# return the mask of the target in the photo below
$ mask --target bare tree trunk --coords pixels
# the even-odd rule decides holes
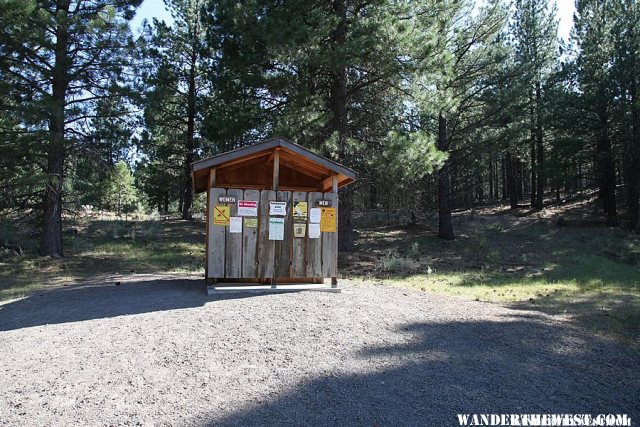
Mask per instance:
[[[446,240],[453,240],[455,236],[453,231],[451,211],[451,179],[450,174],[451,160],[449,157],[438,173],[438,199],[439,221],[439,237]],[[447,120],[442,111],[439,116],[438,147],[439,151],[447,152],[449,147],[447,125]]]
[[[375,210],[377,206],[378,201],[376,200],[378,199],[377,194],[377,189],[375,184],[372,180],[369,184],[369,207],[371,210]]]
[[[508,190],[507,189],[507,183],[506,162],[506,156],[502,156],[501,161],[501,170],[502,192],[502,199],[503,201],[507,199]]]
[[[490,155],[489,164],[489,195],[490,203],[493,203],[495,199],[494,184],[494,174],[495,174],[493,158]]]
[[[517,209],[518,205],[518,199],[516,177],[513,155],[512,155],[511,151],[507,151],[506,155],[505,164],[507,184],[507,190],[510,202],[511,209]]]
[[[64,25],[57,25],[55,30],[56,34],[55,59],[52,77],[52,111],[49,121],[48,178],[44,198],[44,216],[42,240],[42,255],[57,256],[63,256],[62,235],[62,196],[64,172],[65,149],[64,145],[65,135],[65,121],[66,93],[68,86],[69,57],[67,52],[68,38],[68,28]],[[69,1],[58,1],[58,10],[69,10]]]
[[[597,158],[599,185],[599,194],[602,201],[607,225],[612,226],[617,225],[616,188],[616,175],[615,166],[609,132],[609,120],[606,108],[600,110],[600,133],[597,144]]]
[[[543,209],[544,201],[544,192],[546,185],[546,179],[544,167],[544,153],[543,136],[542,113],[542,104],[541,85],[540,81],[536,81],[536,137],[537,171],[537,186],[535,204],[535,209]]]
[[[186,150],[183,180],[183,190],[182,219],[191,220],[192,216],[193,188],[191,174],[191,164],[194,160],[195,140],[196,92],[196,77],[197,55],[195,44],[191,53],[188,90]]]
[[[530,205],[532,208],[535,207],[536,202],[537,180],[537,165],[536,156],[535,133],[535,112],[533,96],[530,94],[529,98],[530,100],[530,148],[531,176],[531,186]]]
[[[627,190],[627,207],[629,215],[629,230],[638,230],[640,217],[640,152],[640,136],[638,110],[636,105],[632,109],[632,137],[630,143],[628,158],[628,166],[626,170],[625,186]]]
[[[338,139],[338,161],[346,163],[346,146],[349,135],[347,108],[347,72],[345,64],[339,64],[333,71],[330,95],[330,108],[333,114],[331,122],[331,131],[337,133]],[[353,251],[354,243],[352,219],[353,201],[353,190],[349,188],[344,188],[339,191],[338,226],[338,250],[343,251]],[[348,23],[347,16],[347,6],[345,0],[334,0],[333,5],[333,11],[338,19],[338,24],[333,33],[333,42],[339,46],[346,44],[347,27]]]
[[[517,188],[518,200],[522,200],[524,197],[524,171],[523,162],[518,159],[515,163],[515,168],[517,184]]]
[[[637,75],[632,72],[630,90],[631,114],[631,126],[632,128],[630,146],[628,151],[629,163],[629,168],[625,175],[627,194],[627,207],[629,215],[629,230],[636,230],[640,225],[640,128],[640,114],[638,110],[637,99]],[[635,70],[637,64],[635,51],[631,50],[631,69]],[[636,34],[633,28],[630,32],[631,39]]]

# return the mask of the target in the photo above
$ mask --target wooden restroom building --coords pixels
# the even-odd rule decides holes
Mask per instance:
[[[337,286],[338,230],[338,189],[355,181],[357,176],[354,171],[282,138],[274,138],[192,163],[193,184],[197,193],[207,191],[206,235],[206,279],[209,291],[228,285],[284,284],[291,283],[324,283],[324,278],[331,278],[332,288]]]

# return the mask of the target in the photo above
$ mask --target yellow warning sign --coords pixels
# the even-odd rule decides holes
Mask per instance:
[[[293,215],[294,221],[298,222],[302,222],[306,221],[307,217],[308,210],[308,206],[307,202],[301,202],[303,201],[299,202],[296,202],[294,206]]]
[[[247,228],[257,228],[258,222],[258,218],[244,217],[244,226]]]
[[[337,223],[336,218],[336,208],[321,208],[321,212],[320,229],[321,232],[337,232],[336,227]]]
[[[213,224],[220,226],[229,226],[230,222],[230,207],[225,205],[215,205],[213,213]]]

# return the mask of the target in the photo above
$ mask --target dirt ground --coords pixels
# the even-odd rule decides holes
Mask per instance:
[[[139,275],[107,277],[34,294],[27,298],[0,303],[0,425],[453,425],[459,413],[626,413],[636,421],[640,415],[640,354],[620,342],[593,336],[570,325],[564,318],[403,288],[344,281],[342,293],[230,294],[207,297],[199,277],[184,275],[176,276]]]

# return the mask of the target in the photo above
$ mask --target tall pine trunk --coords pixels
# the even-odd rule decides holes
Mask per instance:
[[[536,204],[537,178],[536,146],[535,141],[535,111],[534,100],[531,92],[529,97],[530,117],[530,151],[531,173],[531,183],[530,206],[533,208]]]
[[[508,181],[507,177],[506,156],[501,157],[501,167],[502,189],[502,199],[503,201],[507,199],[508,191]]]
[[[615,166],[611,143],[609,133],[609,119],[606,106],[600,108],[599,116],[600,126],[597,144],[596,161],[597,159],[599,186],[599,195],[603,205],[603,209],[606,217],[606,224],[610,226],[617,226],[616,188],[616,175]]]
[[[65,25],[57,25],[55,31],[56,39],[54,67],[52,73],[52,103],[49,121],[48,163],[47,170],[48,176],[44,199],[44,214],[42,240],[42,254],[50,256],[63,256],[62,235],[62,197],[64,173],[65,149],[65,120],[66,94],[68,86],[68,74],[70,63],[67,52],[68,38],[69,40],[68,29]],[[69,7],[69,1],[58,1],[57,9],[68,11]]]
[[[537,178],[537,184],[535,204],[535,209],[542,209],[544,202],[544,192],[546,184],[546,180],[544,164],[543,128],[542,121],[542,105],[541,84],[539,80],[535,83],[536,103],[536,134]]]
[[[511,151],[507,151],[505,161],[506,176],[507,186],[507,190],[510,202],[510,209],[518,209],[518,197],[516,177],[515,166],[515,160],[513,155]]]
[[[189,75],[187,109],[187,121],[186,152],[182,187],[183,192],[182,215],[182,219],[192,219],[193,187],[191,173],[191,164],[194,160],[195,140],[195,126],[196,104],[196,79],[195,79],[197,60],[197,54],[194,46],[194,50],[191,55]]]
[[[343,61],[338,61],[333,71],[330,98],[330,108],[332,112],[331,131],[338,136],[338,161],[348,163],[346,157],[346,146],[349,135],[347,108],[347,69]],[[343,251],[354,251],[354,241],[352,220],[353,202],[353,191],[350,186],[339,190],[338,221],[338,250]],[[343,50],[347,34],[347,8],[345,0],[335,0],[333,4],[333,11],[338,19],[338,24],[333,33],[333,40],[339,51]]]
[[[492,157],[490,153],[489,162],[489,176],[488,180],[489,184],[489,203],[493,203],[495,198],[494,187],[494,163]]]
[[[453,240],[455,236],[453,231],[451,211],[451,176],[450,172],[451,164],[451,159],[448,157],[444,164],[438,172],[438,200],[439,222],[439,237],[446,240]],[[449,147],[447,124],[447,120],[442,111],[439,115],[438,128],[438,148],[440,151],[447,152]]]
[[[625,178],[627,191],[627,207],[629,215],[629,230],[636,230],[640,225],[640,143],[640,116],[637,103],[637,78],[635,74],[631,76],[630,98],[631,104],[631,126],[632,128],[630,146],[628,150],[628,159],[629,164]],[[635,66],[635,57],[633,63]]]

